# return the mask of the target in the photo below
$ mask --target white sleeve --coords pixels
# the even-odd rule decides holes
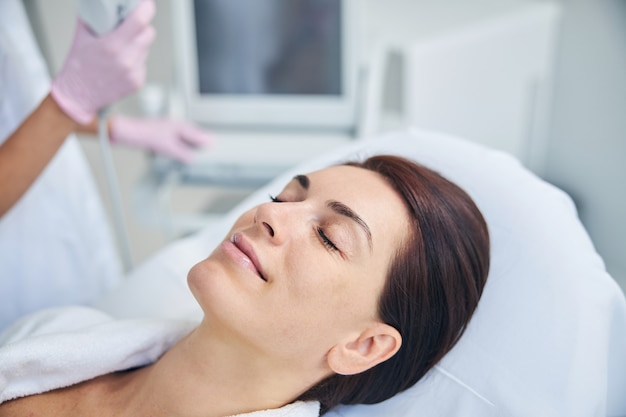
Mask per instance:
[[[9,211],[0,218],[0,315],[0,331],[25,314],[47,307],[91,303],[118,284],[122,276],[121,266],[107,217],[88,163],[76,138],[71,134],[37,179]],[[10,135],[37,106],[49,91],[50,80],[45,63],[34,38],[22,2],[18,0],[0,0],[0,142]]]

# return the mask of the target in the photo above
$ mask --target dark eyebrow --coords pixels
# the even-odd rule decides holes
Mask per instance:
[[[305,175],[296,175],[293,179],[297,180],[303,189],[304,188],[306,191],[309,187],[310,181],[308,177]]]
[[[327,202],[328,207],[338,214],[349,218],[358,224],[365,232],[367,236],[368,244],[370,248],[370,252],[372,249],[372,241],[371,232],[368,226],[363,219],[356,214],[351,208],[342,203],[337,201],[332,200]]]

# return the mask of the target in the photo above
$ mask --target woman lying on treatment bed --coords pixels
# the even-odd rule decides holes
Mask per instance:
[[[0,405],[0,416],[43,415],[92,415],[104,411],[108,415],[140,415],[221,416],[282,407],[298,399],[319,401],[323,411],[339,403],[377,403],[413,385],[458,341],[477,304],[488,273],[489,239],[483,217],[466,193],[434,172],[399,157],[377,156],[364,162],[332,167],[293,179],[277,197],[243,214],[236,222],[225,240],[208,258],[195,265],[188,274],[188,283],[204,314],[202,323],[151,365],[106,375],[65,388],[14,400]],[[317,415],[317,402],[302,403],[312,415]]]
[[[381,155],[359,163],[336,166],[294,178],[277,197],[248,211],[237,220],[225,240],[210,256],[189,270],[188,283],[205,316],[201,323],[190,330],[186,327],[149,362],[140,358],[146,345],[131,346],[128,356],[141,359],[111,364],[111,368],[83,378],[83,369],[69,367],[61,372],[67,379],[50,383],[51,368],[64,359],[31,356],[53,347],[40,341],[42,335],[50,334],[49,322],[66,323],[94,314],[87,309],[44,312],[23,319],[0,338],[0,416],[51,415],[133,415],[220,416],[286,407],[279,415],[316,415],[337,404],[378,403],[413,385],[455,345],[474,312],[486,281],[489,261],[489,238],[483,216],[466,193],[437,174],[402,158]],[[57,108],[57,100],[64,95],[63,112],[44,113],[50,126],[77,129],[71,109],[84,113],[83,102],[73,97],[75,82],[60,87],[58,79],[52,92],[40,109]],[[12,137],[10,150],[24,151],[28,145],[39,146],[30,130],[21,129]],[[96,108],[110,103],[109,90],[93,90],[88,113],[91,118]],[[36,162],[41,169],[61,140]],[[63,336],[73,341],[81,335],[68,327]],[[107,355],[92,354],[94,365]],[[93,326],[103,321],[99,315]],[[69,349],[60,355],[73,355]],[[17,199],[23,188],[13,194]],[[33,171],[28,163],[22,168]]]

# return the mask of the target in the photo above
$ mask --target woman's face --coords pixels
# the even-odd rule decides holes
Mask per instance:
[[[401,199],[379,174],[364,169],[347,166],[337,166],[294,178],[275,198],[248,211],[239,218],[224,241],[210,256],[193,267],[188,276],[189,287],[205,313],[205,324],[231,338],[238,338],[256,351],[279,356],[283,360],[300,360],[304,357],[319,360],[340,340],[359,331],[373,321],[378,321],[377,305],[392,259],[402,243],[408,226],[408,216]]]

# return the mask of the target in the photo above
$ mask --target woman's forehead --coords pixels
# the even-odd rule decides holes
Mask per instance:
[[[373,171],[363,168],[347,165],[339,165],[329,167],[303,175],[297,175],[293,178],[300,183],[306,182],[309,187],[316,181],[321,183],[331,182],[338,185],[353,185],[354,181],[356,180],[367,183],[375,182],[387,186],[386,182],[381,175]]]

